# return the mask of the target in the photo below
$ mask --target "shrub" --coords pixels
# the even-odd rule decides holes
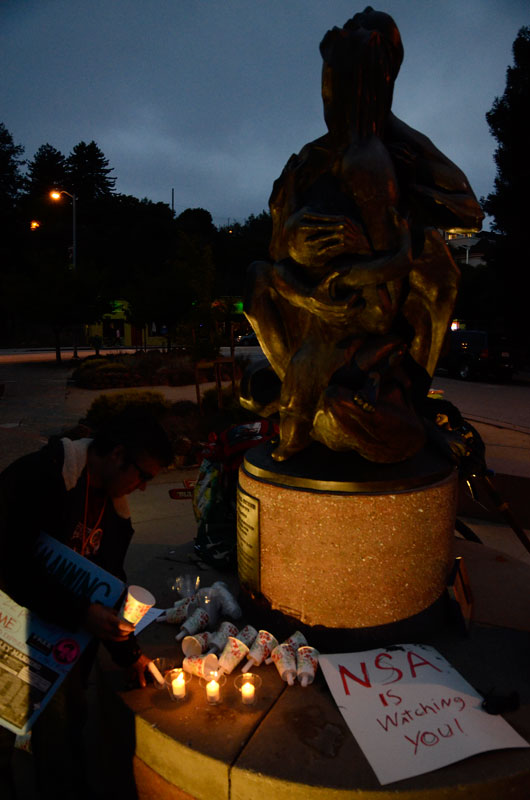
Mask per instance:
[[[88,410],[84,421],[91,429],[97,429],[102,423],[107,421],[125,409],[146,410],[160,418],[166,416],[171,409],[171,405],[160,392],[146,391],[130,391],[98,396]]]
[[[72,378],[79,387],[94,389],[115,386],[170,385],[178,386],[194,383],[194,369],[190,355],[182,352],[172,352],[164,354],[159,351],[151,351],[144,353],[110,355],[102,358],[88,357],[73,373]]]

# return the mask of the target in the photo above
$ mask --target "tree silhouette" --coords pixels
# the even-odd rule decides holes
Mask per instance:
[[[34,198],[47,198],[49,191],[55,187],[60,188],[65,187],[66,181],[66,161],[65,157],[61,152],[51,145],[46,143],[37,150],[32,160],[27,163],[27,193]]]
[[[514,64],[507,69],[506,86],[503,96],[496,99],[486,117],[491,132],[498,144],[494,157],[497,167],[494,192],[488,195],[484,203],[484,208],[494,219],[493,229],[500,234],[494,256],[494,265],[497,272],[498,301],[503,310],[506,323],[515,332],[523,332],[527,325],[527,313],[526,292],[521,290],[527,279],[526,274],[530,260],[530,240],[526,229],[530,213],[530,126],[528,112],[530,105],[530,27],[523,27],[519,31],[513,45]]]
[[[108,167],[109,161],[105,157],[103,153],[94,141],[87,144],[83,140],[73,148],[67,160],[67,173],[70,190],[85,203],[98,200],[113,193],[116,178],[109,177],[113,169]]]
[[[2,215],[13,209],[25,185],[25,181],[21,169],[25,162],[22,158],[25,148],[21,145],[15,145],[13,138],[11,134],[3,123],[0,123],[0,212]]]

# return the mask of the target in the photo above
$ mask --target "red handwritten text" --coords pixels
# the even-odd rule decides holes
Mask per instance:
[[[466,735],[457,718],[454,718],[454,725],[445,724],[436,728],[436,731],[419,731],[414,740],[405,734],[404,738],[412,744],[414,748],[414,755],[416,755],[420,744],[426,747],[431,747],[436,745],[443,739],[451,737],[459,732]]]
[[[396,711],[392,714],[387,714],[381,719],[377,718],[378,724],[387,732],[394,728],[402,726],[414,721],[417,718],[432,714],[436,714],[453,706],[453,714],[455,710],[459,712],[463,711],[465,707],[465,700],[458,696],[450,698],[442,698],[437,702],[433,700],[428,704],[421,702],[415,709],[405,709],[400,711]],[[398,698],[400,703],[402,698]]]
[[[0,610],[0,626],[6,630],[10,630],[14,626],[16,621],[15,618],[7,614],[3,614]]]
[[[344,690],[346,695],[350,695],[350,689],[346,679],[349,679],[366,688],[371,688],[372,686],[366,662],[361,662],[360,666],[362,673],[362,677],[355,675],[342,665],[339,665],[339,671],[343,684]],[[400,681],[403,676],[403,671],[397,667],[388,663],[383,663],[381,659],[387,659],[391,661],[393,657],[391,653],[379,653],[374,660],[374,668],[380,670],[391,670],[392,674],[388,680],[381,682],[384,684],[394,683]],[[411,678],[417,678],[417,668],[422,667],[428,667],[433,669],[438,672],[443,671],[430,662],[422,656],[412,651],[407,651],[406,655]]]

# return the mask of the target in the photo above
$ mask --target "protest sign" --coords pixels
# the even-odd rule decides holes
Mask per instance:
[[[481,707],[483,697],[432,647],[419,644],[404,644],[357,653],[321,655],[320,664],[332,694],[345,720],[382,785],[424,773],[488,750],[530,746],[502,717],[489,715]]]
[[[72,633],[42,619],[35,613],[17,604],[7,595],[0,591],[0,725],[18,734],[23,734],[30,730],[33,724],[79,657],[91,638],[88,632],[82,631]],[[112,607],[119,599],[124,589],[123,582],[50,536],[42,533],[37,544],[36,555],[45,570],[74,594]]]

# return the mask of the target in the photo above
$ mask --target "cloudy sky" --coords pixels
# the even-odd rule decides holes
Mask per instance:
[[[190,206],[209,209],[217,226],[266,209],[272,184],[290,155],[325,131],[320,94],[321,58],[317,47],[327,29],[343,23],[365,6],[344,0],[55,0],[0,0],[0,118],[30,160],[39,146],[48,142],[67,155],[78,142],[95,140],[113,167],[117,191],[171,204],[172,188],[176,213]],[[512,63],[511,46],[521,26],[530,24],[529,0],[388,0],[373,7],[392,14],[401,32],[406,56],[396,83],[393,112],[426,135],[465,171],[478,197],[492,190],[495,171],[493,155],[495,144],[484,119],[495,98],[504,92],[507,65]]]

